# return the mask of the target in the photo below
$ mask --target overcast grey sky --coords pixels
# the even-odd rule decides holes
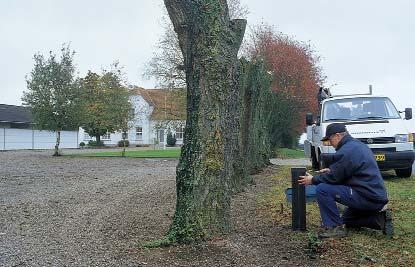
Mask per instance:
[[[415,33],[415,1],[411,0],[293,0],[289,1],[273,0],[240,0],[249,8],[248,24],[253,25],[262,22],[275,25],[277,29],[302,41],[309,41],[322,58],[321,65],[328,77],[327,86],[333,86],[333,92],[337,94],[368,91],[368,85],[373,84],[375,93],[390,96],[400,110],[406,107],[415,107],[415,98],[412,94],[415,90]],[[19,105],[21,96],[26,86],[25,77],[33,68],[33,56],[37,51],[46,55],[49,50],[57,52],[63,43],[71,41],[71,48],[77,52],[75,59],[80,75],[85,75],[87,70],[100,71],[101,67],[107,68],[114,60],[118,60],[124,66],[128,81],[132,84],[148,88],[154,87],[154,82],[143,80],[141,75],[146,62],[150,59],[161,32],[162,0],[90,0],[86,1],[76,0],[69,1],[57,0],[24,0],[16,1],[0,0],[0,103]],[[411,127],[415,128],[413,121]]]

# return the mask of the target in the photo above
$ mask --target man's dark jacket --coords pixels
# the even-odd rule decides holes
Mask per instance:
[[[338,144],[334,158],[334,162],[329,166],[330,172],[314,176],[312,180],[313,184],[325,183],[332,184],[339,184],[349,186],[359,194],[367,199],[376,203],[382,203],[386,204],[388,201],[387,194],[381,174],[372,152],[368,146],[350,136],[349,134],[346,134]]]

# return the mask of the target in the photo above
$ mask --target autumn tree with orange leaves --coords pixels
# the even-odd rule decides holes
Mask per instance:
[[[255,59],[262,58],[265,62],[268,69],[272,73],[274,78],[271,87],[272,91],[278,94],[278,98],[281,102],[274,112],[276,112],[275,116],[279,121],[275,121],[276,129],[276,134],[280,135],[277,146],[291,146],[295,144],[294,140],[304,131],[305,125],[304,119],[306,112],[317,112],[318,104],[316,97],[319,88],[323,83],[325,78],[319,65],[319,58],[315,53],[309,44],[295,40],[294,38],[277,31],[272,27],[267,25],[261,25],[254,28],[251,33],[251,37],[246,47],[246,52],[251,59]]]

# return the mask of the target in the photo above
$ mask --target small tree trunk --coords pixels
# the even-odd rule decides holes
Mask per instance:
[[[56,142],[53,156],[60,156],[59,150],[60,140],[60,136],[61,132],[62,131],[58,130],[56,132]]]
[[[101,142],[101,136],[99,135],[94,136],[96,137],[96,139],[97,147]]]
[[[125,157],[126,147],[126,139],[123,138],[123,144],[122,157]]]
[[[166,6],[178,36],[181,49],[184,57],[187,86],[187,119],[183,146],[177,170],[176,184],[177,188],[177,199],[175,215],[168,236],[169,241],[188,242],[227,232],[229,228],[230,196],[238,181],[235,170],[237,166],[239,149],[239,117],[238,64],[237,55],[244,33],[246,25],[246,20],[229,20],[228,10],[226,0],[205,0],[201,1],[187,0],[164,0]]]

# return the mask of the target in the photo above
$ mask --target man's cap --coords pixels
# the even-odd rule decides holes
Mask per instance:
[[[333,123],[329,125],[328,125],[326,129],[326,132],[325,137],[322,138],[321,141],[325,141],[329,140],[329,137],[334,134],[338,133],[342,133],[347,131],[345,125],[342,123]]]

